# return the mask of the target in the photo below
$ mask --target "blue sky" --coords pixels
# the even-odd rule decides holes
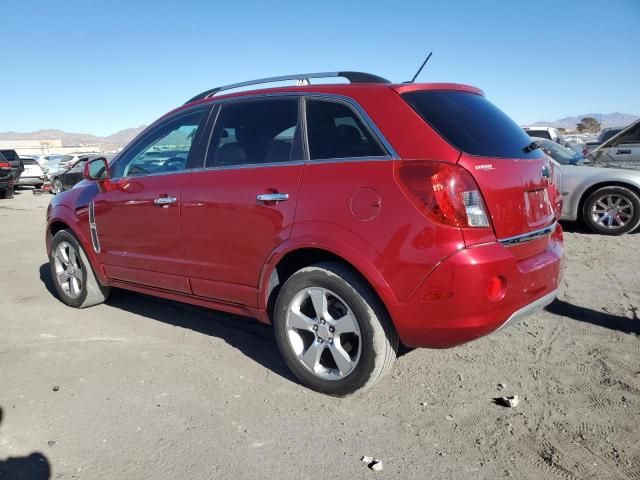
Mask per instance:
[[[0,131],[27,131],[45,128],[104,135],[126,128],[148,123],[200,91],[213,86],[255,78],[302,72],[345,70],[369,71],[399,82],[410,78],[430,49],[435,53],[419,80],[468,83],[484,89],[488,97],[521,124],[590,112],[640,114],[640,0],[554,0],[500,1],[496,0],[402,1],[243,1],[114,1],[68,0],[60,1],[2,0],[2,25],[0,47]]]

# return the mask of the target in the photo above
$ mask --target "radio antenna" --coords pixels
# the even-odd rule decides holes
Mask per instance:
[[[416,73],[410,81],[404,83],[414,83],[416,79],[423,69],[424,67],[431,57],[433,52],[431,51],[426,58]]]

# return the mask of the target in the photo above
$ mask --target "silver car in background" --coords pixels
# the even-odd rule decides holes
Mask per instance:
[[[563,204],[561,220],[583,221],[590,230],[597,233],[609,235],[619,235],[633,231],[640,225],[640,169],[620,168],[605,162],[603,157],[594,158],[590,156],[585,159],[581,154],[547,139],[533,138],[543,151],[554,160],[561,173],[560,189],[563,197]]]

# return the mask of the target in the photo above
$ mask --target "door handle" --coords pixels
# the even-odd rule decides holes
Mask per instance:
[[[257,195],[256,200],[263,202],[274,202],[276,203],[288,200],[290,195],[286,193],[268,193],[266,194],[261,194]]]
[[[154,204],[159,205],[167,205],[172,204],[177,202],[177,197],[164,196],[154,199]]]
[[[616,154],[631,154],[631,149],[618,149],[616,152]]]

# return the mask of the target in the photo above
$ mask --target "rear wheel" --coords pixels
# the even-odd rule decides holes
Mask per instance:
[[[303,384],[314,390],[331,395],[344,396],[373,385],[389,371],[395,359],[398,346],[398,338],[384,307],[365,281],[344,265],[334,262],[327,262],[301,269],[286,281],[278,295],[274,312],[274,326],[278,345],[286,363]]]
[[[7,189],[0,190],[0,198],[5,199],[9,199],[13,197],[13,188],[5,188]]]
[[[585,201],[583,209],[583,218],[588,227],[594,232],[609,235],[621,235],[635,229],[640,223],[640,198],[632,191],[623,187],[612,186],[601,188],[590,194]]]
[[[73,234],[68,230],[61,230],[52,238],[50,257],[50,268],[53,282],[59,297],[65,304],[77,308],[84,308],[104,302],[110,293],[110,287],[102,286],[96,278],[86,254]]]

